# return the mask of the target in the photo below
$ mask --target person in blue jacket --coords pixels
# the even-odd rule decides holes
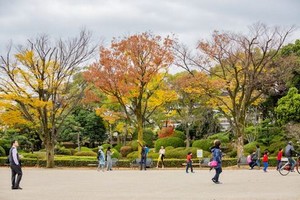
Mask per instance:
[[[211,148],[212,156],[213,157],[212,160],[217,161],[217,166],[215,167],[214,168],[216,172],[215,176],[212,179],[213,182],[217,184],[220,184],[219,179],[219,175],[221,174],[222,170],[222,153],[220,149],[221,142],[219,141],[221,140],[215,140],[214,142],[214,146]]]

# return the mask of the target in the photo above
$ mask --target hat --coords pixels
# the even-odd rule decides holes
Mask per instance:
[[[288,144],[292,144],[292,141],[289,141]]]

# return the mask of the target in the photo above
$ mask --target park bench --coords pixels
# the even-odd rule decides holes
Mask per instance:
[[[194,166],[205,167],[209,167],[208,163],[210,162],[210,158],[204,158],[199,162],[193,162],[192,164],[193,168]],[[188,164],[186,163],[182,163],[182,166],[186,166]]]
[[[117,167],[118,169],[118,159],[116,158],[112,158],[112,165],[113,167]],[[91,164],[86,165],[90,167],[94,166],[98,166],[98,162],[97,164],[95,163],[89,163]]]
[[[136,167],[140,167],[140,165],[141,159],[139,158],[134,159],[130,164],[131,169],[132,168]],[[146,161],[146,168],[150,168],[153,167],[153,160],[151,158],[147,158]]]
[[[237,161],[237,166],[240,168],[241,165],[249,165],[247,161],[247,157],[244,156],[240,157]]]

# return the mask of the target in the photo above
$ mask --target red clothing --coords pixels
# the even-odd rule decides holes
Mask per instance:
[[[190,162],[192,158],[192,155],[187,155],[187,162]]]
[[[283,152],[281,151],[279,151],[277,155],[277,160],[280,161],[281,161],[282,155],[283,157]]]
[[[266,154],[264,154],[262,162],[263,161],[264,162],[268,162],[268,155]]]

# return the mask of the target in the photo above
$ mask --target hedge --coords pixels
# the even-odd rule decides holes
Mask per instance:
[[[0,147],[0,156],[6,156],[6,152],[4,148],[1,146]]]
[[[89,164],[96,164],[98,163],[96,159],[92,157],[86,157],[82,158],[74,156],[64,156],[62,157],[55,157],[55,166],[60,167],[88,167]],[[29,158],[26,158],[22,159],[22,166],[32,167],[34,166],[41,167],[45,167],[46,165],[46,161],[44,160],[35,159]],[[181,168],[182,164],[186,162],[186,159],[164,159],[165,167],[174,167]],[[223,159],[222,164],[223,167],[234,166],[238,163],[236,158],[229,158],[227,159]],[[118,163],[118,167],[130,168],[130,163],[131,163],[133,159],[128,159],[124,160],[119,160]],[[269,166],[275,166],[277,165],[277,161],[275,157],[271,157],[270,159],[269,157]],[[0,157],[0,166],[5,166],[5,165],[7,158],[5,157]],[[157,159],[153,159],[153,167],[155,167],[157,163]],[[200,161],[197,159],[192,159],[196,163]]]
[[[172,133],[171,137],[177,137],[183,140],[186,140],[186,134],[185,136],[184,132],[177,130],[175,130],[173,134]]]

